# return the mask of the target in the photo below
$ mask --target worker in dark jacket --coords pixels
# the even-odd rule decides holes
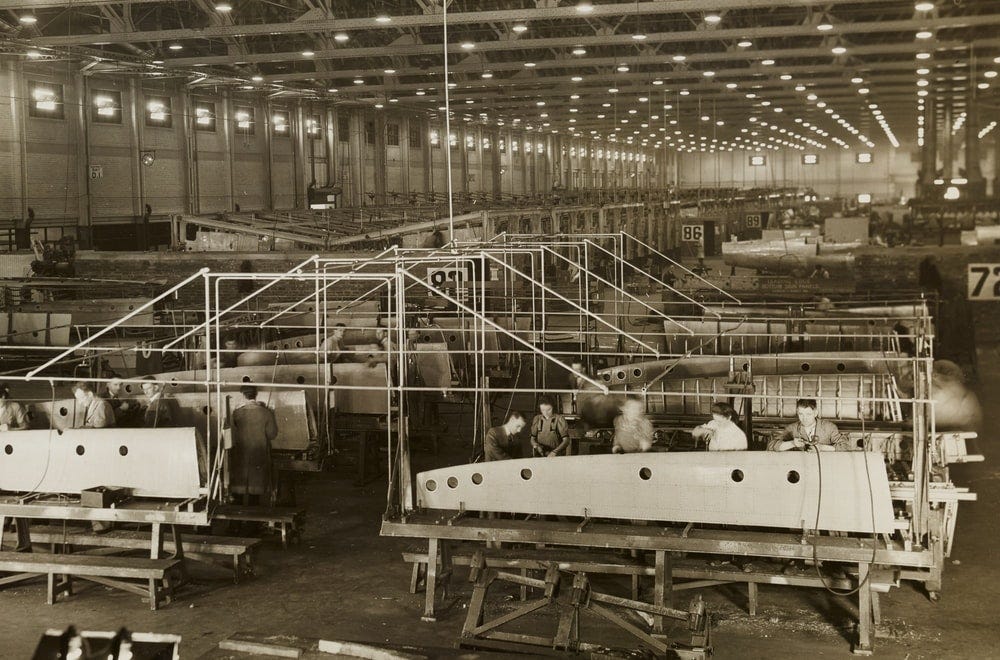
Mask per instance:
[[[145,376],[141,385],[142,390],[146,399],[146,405],[143,417],[143,426],[147,428],[165,428],[173,426],[173,406],[176,401],[167,398],[164,392],[164,384],[156,382],[151,376]]]
[[[521,413],[514,411],[509,414],[506,422],[502,425],[490,428],[486,434],[482,446],[476,447],[474,451],[473,462],[503,460],[515,458],[519,448],[519,443],[517,436],[527,424]]]
[[[270,503],[273,490],[271,455],[271,444],[278,434],[277,423],[273,412],[264,404],[256,400],[258,389],[254,386],[243,386],[240,390],[244,400],[242,405],[231,413],[232,445],[229,457],[230,491],[241,499],[244,505]]]

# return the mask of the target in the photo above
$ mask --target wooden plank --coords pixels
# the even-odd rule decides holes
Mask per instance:
[[[222,520],[229,520],[259,522],[277,522],[289,524],[294,524],[305,513],[304,509],[300,509],[292,507],[246,507],[225,505],[217,507],[213,513],[213,517]]]
[[[0,490],[18,492],[39,492],[77,494],[84,489],[100,486],[128,487],[134,496],[170,499],[190,499],[199,497],[201,493],[197,454],[196,430],[192,428],[143,429],[140,433],[133,429],[103,429],[29,430],[6,434],[0,441]]]
[[[148,550],[152,544],[149,532],[123,530],[114,530],[97,535],[85,528],[71,528],[68,532],[59,527],[33,525],[30,530],[32,543],[47,544],[63,544],[144,550]],[[222,555],[229,556],[243,554],[253,549],[261,543],[261,539],[251,538],[184,534],[182,538],[182,547],[185,552]],[[173,540],[167,537],[164,541],[164,550],[173,553],[175,549]]]
[[[67,573],[75,575],[88,575],[143,579],[153,577],[161,580],[165,573],[181,563],[174,559],[155,559],[113,556],[97,556],[74,554],[56,554],[5,552],[0,552],[0,570],[27,573]]]
[[[745,452],[658,453],[617,455],[570,456],[553,459],[522,459],[456,466],[423,472],[417,475],[417,505],[422,508],[610,518],[670,522],[686,522],[892,534],[893,510],[882,454],[862,452]]]

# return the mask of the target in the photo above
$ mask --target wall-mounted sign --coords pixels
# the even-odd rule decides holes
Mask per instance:
[[[88,172],[89,170],[89,178],[92,180],[103,179],[103,166],[99,165],[89,165]]]
[[[968,264],[968,301],[991,301],[1000,300],[1000,264]]]
[[[754,214],[746,214],[746,228],[760,228],[762,223],[761,214],[758,213]]]
[[[682,226],[682,232],[681,239],[685,242],[691,242],[702,243],[704,239],[704,226],[700,224],[686,224]]]

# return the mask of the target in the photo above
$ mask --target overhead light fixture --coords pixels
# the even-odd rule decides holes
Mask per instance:
[[[396,70],[394,69],[389,68],[384,70],[384,74],[391,75],[396,73]]]
[[[533,68],[537,65],[533,62],[525,62],[524,65],[524,67],[529,68]]]
[[[765,59],[760,62],[764,66],[770,66],[775,64],[775,60],[771,59]]]
[[[340,32],[335,34],[333,38],[336,42],[343,43],[349,40],[349,34],[342,32]]]
[[[461,43],[461,48],[466,50],[470,50],[474,48],[475,48],[475,44],[472,42],[467,41]]]
[[[842,46],[843,45],[839,45],[831,48],[831,52],[836,55],[844,55],[847,51],[846,47]]]
[[[914,36],[918,39],[928,39],[932,37],[933,33],[927,30],[918,31]]]
[[[178,51],[183,49],[182,45],[178,43],[171,43],[168,47],[168,49],[174,51]]]
[[[361,85],[364,84],[364,80],[361,78],[357,78],[353,80],[353,83],[357,85]]]
[[[37,19],[34,15],[30,14],[25,14],[18,17],[19,22],[26,25],[32,25],[37,23]]]
[[[834,26],[828,21],[823,21],[817,25],[817,30],[825,32],[832,30]]]
[[[648,37],[644,34],[638,33],[632,35],[632,39],[637,41],[641,41],[646,39]]]
[[[27,51],[26,56],[30,59],[38,59],[42,57],[42,55],[40,51],[33,49]]]
[[[870,92],[869,88],[863,87],[858,89],[858,93],[862,95],[866,95]]]
[[[752,42],[748,40],[742,40],[736,44],[738,45],[737,46],[741,48],[748,48],[752,46]]]
[[[656,86],[660,86],[663,85],[663,81],[658,79],[652,82],[652,85]]]
[[[920,52],[916,54],[916,59],[921,60],[925,60],[930,58],[931,54],[927,52]]]
[[[584,79],[580,76],[572,76],[571,79],[571,81],[576,82],[580,82]]]
[[[703,76],[707,77],[711,77],[715,76],[715,72],[713,71],[704,71],[703,74]]]
[[[584,14],[588,14],[592,12],[594,8],[590,2],[581,2],[576,5],[575,9],[579,13]]]
[[[705,15],[704,20],[707,24],[715,25],[721,22],[722,18],[719,14],[712,13]]]
[[[784,81],[788,81],[792,79],[792,76],[789,74],[781,74],[780,79]]]
[[[336,88],[330,88],[326,91],[328,91],[328,93],[337,93],[339,90]]]
[[[391,17],[385,14],[381,14],[375,17],[375,21],[378,23],[383,24],[391,22]]]
[[[214,7],[216,11],[220,12],[225,13],[232,11],[232,5],[228,2],[217,2]]]
[[[672,56],[672,60],[676,62],[682,62],[686,60],[687,59],[685,55],[680,54]]]
[[[486,79],[491,79],[494,75],[490,72],[486,71],[481,74],[481,78]]]
[[[577,46],[572,50],[572,54],[577,56],[581,56],[586,54],[586,49],[581,46]]]
[[[991,70],[984,72],[984,77],[988,79],[996,78],[998,74],[998,72],[996,71]]]
[[[518,23],[511,27],[512,31],[519,34],[524,32],[528,29],[526,25]]]
[[[571,100],[578,100],[580,97],[580,95],[578,94],[572,94],[570,97]]]
[[[262,82],[264,78],[260,75],[255,75],[250,79],[254,82]]]
[[[914,7],[916,11],[923,12],[928,12],[933,10],[935,6],[933,2],[925,1],[920,1],[915,3]]]
[[[683,89],[678,93],[682,96],[686,96],[690,94],[689,90],[685,89]]]
[[[731,82],[726,84],[726,88],[729,89],[736,89],[738,86],[738,84],[734,82]]]
[[[311,50],[305,50],[301,53],[303,57],[313,57],[315,53]]]
[[[612,87],[612,88],[607,89],[608,93],[614,94],[619,92],[618,88],[616,88]]]
[[[981,90],[985,90],[989,88],[991,84],[984,82],[980,82],[982,83],[978,83],[977,88]]]

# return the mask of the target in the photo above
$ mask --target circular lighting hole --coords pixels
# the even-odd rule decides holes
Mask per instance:
[[[13,449],[12,445],[8,444],[4,446],[4,450],[5,454],[10,455],[13,453]]]
[[[82,456],[85,454],[85,447],[82,445],[77,445],[76,450],[75,450],[77,455]]]
[[[242,382],[247,383],[253,382],[251,381],[253,380],[249,377],[251,376],[243,376],[242,378]]]
[[[123,445],[119,447],[119,453],[121,457],[127,456],[129,449],[125,446]]]
[[[803,362],[800,366],[800,367],[803,372],[807,372],[811,370],[811,366],[808,362]]]
[[[800,474],[794,470],[790,470],[787,475],[787,481],[792,484],[797,484],[800,480]]]
[[[836,368],[837,372],[842,372],[846,371],[846,365],[843,363],[837,363]]]
[[[620,380],[624,380],[626,376],[625,372],[624,371],[620,371],[615,374],[617,379]]]
[[[650,480],[652,473],[648,467],[644,467],[639,470],[639,475],[640,479],[645,480]]]
[[[432,480],[428,480],[425,485],[427,491],[428,491],[432,492],[436,490],[437,486],[436,481]]]
[[[300,375],[296,377],[296,383],[301,385],[305,383],[305,377],[301,375]]]
[[[63,417],[69,416],[68,415],[69,410],[65,407],[61,407],[58,411],[59,415]]]
[[[447,484],[449,488],[453,489],[457,488],[458,484],[459,483],[457,478],[453,476],[447,479]]]
[[[520,475],[522,479],[526,481],[531,479],[532,475],[532,470],[525,468],[520,471]]]
[[[731,477],[733,481],[738,483],[743,481],[744,477],[744,473],[738,469],[734,469],[731,473]]]
[[[637,378],[641,377],[642,373],[641,369],[637,368],[633,370],[633,377]]]
[[[474,473],[471,477],[472,482],[476,485],[480,485],[483,481],[483,477],[482,474],[477,472],[478,473]]]

